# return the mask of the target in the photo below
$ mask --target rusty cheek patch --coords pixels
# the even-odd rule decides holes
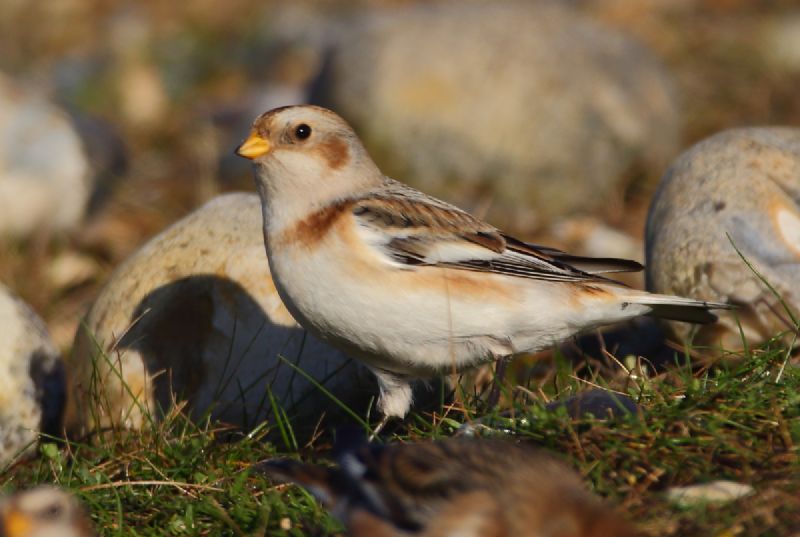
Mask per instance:
[[[340,137],[330,137],[321,142],[318,146],[319,150],[329,167],[335,170],[339,169],[348,163],[350,158],[348,146]]]
[[[341,202],[318,210],[281,233],[276,238],[276,244],[287,246],[311,248],[321,241],[336,223],[347,213],[351,203],[349,202]]]

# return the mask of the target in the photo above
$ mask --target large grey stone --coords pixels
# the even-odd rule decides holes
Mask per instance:
[[[0,284],[0,469],[18,455],[23,455],[34,450],[41,432],[51,435],[59,434],[64,402],[64,387],[63,366],[60,354],[51,340],[43,323],[29,307]]]
[[[91,168],[79,136],[65,113],[42,96],[0,74],[0,235],[22,237],[42,228],[57,231],[72,229],[83,217],[91,194]]]
[[[380,165],[389,174],[456,203],[490,202],[489,219],[501,225],[531,226],[568,213],[599,211],[621,191],[628,172],[640,165],[639,170],[660,170],[676,152],[680,120],[671,78],[649,52],[632,39],[587,18],[568,7],[550,2],[520,2],[494,3],[456,2],[381,10],[348,22],[339,35],[313,99],[334,109],[353,124]]]
[[[260,202],[257,195],[239,193],[217,197],[149,241],[114,272],[98,296],[77,333],[73,352],[69,360],[69,399],[66,419],[68,431],[76,432],[109,427],[137,429],[181,401],[188,401],[188,413],[195,417],[209,416],[244,428],[274,416],[272,402],[284,409],[296,428],[313,428],[323,415],[337,412],[337,404],[313,383],[317,382],[349,406],[375,395],[372,377],[338,351],[305,332],[292,318],[280,300],[270,275],[262,234]],[[303,370],[314,382],[308,380],[294,368]]]
[[[739,306],[735,311],[718,312],[720,323],[700,327],[695,339],[698,344],[721,345],[728,350],[743,347],[738,321],[747,340],[754,344],[791,329],[790,317],[778,299],[741,258],[736,248],[774,288],[796,316],[800,311],[800,137],[800,129],[775,127],[734,129],[719,133],[697,144],[678,158],[666,173],[652,203],[647,221],[646,238],[647,287],[651,291],[733,303]],[[688,336],[691,326],[675,322],[673,327],[680,337]]]

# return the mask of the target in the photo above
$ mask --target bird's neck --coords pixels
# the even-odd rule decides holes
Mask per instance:
[[[356,197],[362,192],[368,191],[381,185],[384,178],[380,174],[365,173],[357,174],[349,173],[345,176],[339,176],[335,173],[329,173],[315,181],[313,185],[304,184],[303,180],[288,181],[278,186],[269,181],[258,181],[257,186],[262,203],[264,222],[264,230],[267,235],[276,235],[289,228],[295,226],[303,219],[343,200]]]

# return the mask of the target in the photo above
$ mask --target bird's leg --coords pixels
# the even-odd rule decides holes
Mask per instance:
[[[487,399],[487,412],[491,412],[497,407],[504,382],[507,365],[511,358],[510,356],[504,356],[495,359],[496,363],[494,377],[491,389]],[[467,423],[462,424],[456,432],[454,436],[471,436],[475,434],[476,430],[487,427],[484,423],[484,418],[489,417],[485,415],[483,417],[471,421]]]
[[[372,430],[368,438],[369,442],[374,441],[378,436],[381,431],[386,425],[393,416],[388,415],[384,415],[378,423]]]
[[[393,373],[379,369],[372,369],[378,381],[380,392],[377,404],[377,409],[384,416],[373,430],[370,436],[370,440],[374,440],[390,419],[394,417],[403,418],[408,412],[412,403],[413,394],[410,383],[404,378]]]
[[[495,373],[492,386],[487,400],[488,410],[494,410],[498,404],[501,393],[501,391],[505,378],[508,361],[509,361],[508,357],[499,357],[496,361]]]

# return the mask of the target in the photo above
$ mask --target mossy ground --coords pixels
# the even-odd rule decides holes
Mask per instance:
[[[513,421],[498,415],[486,417],[479,400],[466,396],[459,405],[413,415],[392,430],[391,442],[453,435],[464,421],[483,419],[479,434],[515,435],[555,450],[584,475],[592,488],[621,506],[628,516],[651,535],[790,535],[800,533],[800,388],[800,374],[785,348],[773,343],[738,354],[725,364],[709,368],[676,365],[657,375],[613,365],[600,374],[594,364],[557,362],[552,374],[513,391]],[[67,351],[77,323],[109,273],[145,240],[219,190],[252,188],[249,168],[242,164],[236,184],[202,183],[218,166],[216,154],[197,154],[197,138],[213,124],[205,110],[210,102],[220,109],[241,104],[242,97],[265,77],[274,58],[266,35],[257,31],[260,18],[269,19],[275,2],[232,0],[222,9],[212,2],[143,2],[141,17],[152,35],[146,50],[150,64],[170,83],[165,117],[147,127],[128,125],[120,108],[116,64],[108,59],[108,28],[117,2],[15,3],[0,21],[3,70],[29,79],[54,70],[62,61],[98,50],[79,84],[68,85],[59,97],[80,112],[112,122],[128,147],[129,170],[102,209],[75,238],[51,238],[45,232],[23,244],[0,240],[0,279],[41,313],[60,345]],[[5,492],[43,482],[56,482],[82,497],[102,535],[327,535],[341,529],[307,494],[295,487],[276,486],[246,470],[254,462],[280,453],[324,460],[332,439],[329,432],[295,450],[286,423],[275,444],[264,439],[279,428],[273,422],[231,443],[228,431],[211,424],[192,424],[178,411],[136,435],[111,434],[71,444],[44,444],[38,457],[0,470],[0,489]],[[599,1],[579,2],[594,16],[642,39],[675,75],[684,104],[684,147],[732,125],[797,124],[800,119],[800,70],[771,64],[759,55],[768,26],[796,12],[796,1],[699,0],[692,2]],[[542,401],[589,388],[588,380],[630,394],[642,409],[641,415],[612,421],[572,420],[564,413],[546,413]],[[665,498],[666,488],[725,478],[753,485],[756,494],[723,506],[676,507]],[[630,190],[624,211],[616,208],[605,217],[615,226],[639,237],[654,183]],[[78,252],[96,263],[93,276],[58,286],[49,279],[48,268],[64,254]],[[219,150],[232,151],[240,132],[221,142]],[[231,69],[237,61],[247,69]],[[650,170],[655,178],[664,170]]]
[[[577,365],[559,360],[544,381],[536,380],[525,386],[509,386],[504,410],[487,412],[480,399],[468,396],[429,412],[415,413],[384,436],[381,441],[402,442],[440,438],[464,432],[464,423],[481,423],[470,428],[474,434],[500,436],[536,443],[559,454],[581,474],[593,490],[622,507],[623,512],[649,535],[790,535],[800,530],[800,372],[783,346],[772,343],[750,350],[714,367],[694,367],[676,352],[676,364],[657,375],[646,375],[642,369],[611,361],[609,368],[618,371],[608,383],[633,397],[641,412],[611,420],[573,419],[564,411],[547,411],[535,392],[550,398],[572,394],[605,380],[584,363]],[[341,527],[306,493],[297,487],[272,483],[248,468],[255,462],[280,454],[325,462],[334,434],[326,430],[304,445],[297,445],[291,435],[291,422],[264,424],[245,436],[218,425],[192,423],[177,410],[139,433],[106,433],[103,437],[65,444],[43,444],[36,459],[15,464],[0,473],[0,490],[9,491],[39,483],[56,483],[75,492],[86,503],[102,535],[329,535],[341,534]],[[668,487],[701,483],[724,478],[753,486],[756,493],[724,505],[679,506],[667,500]]]

